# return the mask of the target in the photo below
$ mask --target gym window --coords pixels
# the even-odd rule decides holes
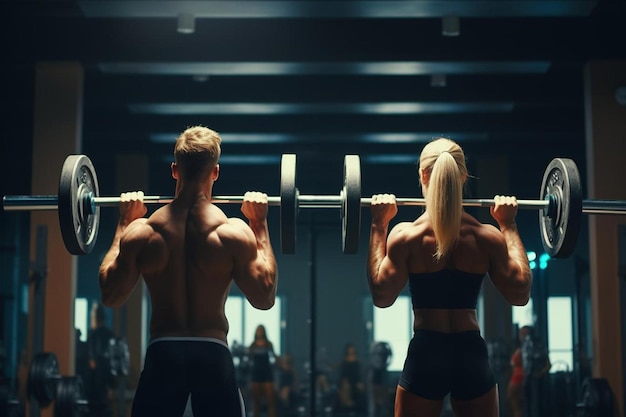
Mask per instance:
[[[90,315],[88,305],[88,300],[85,298],[75,298],[74,321],[74,325],[76,329],[80,330],[81,333],[80,340],[86,343],[89,329],[89,317]]]
[[[281,296],[277,296],[273,307],[268,310],[259,310],[253,307],[246,301],[244,297],[237,295],[228,296],[225,306],[225,313],[229,323],[228,344],[232,347],[235,342],[246,347],[252,343],[255,331],[258,325],[262,325],[265,327],[269,341],[273,344],[276,355],[281,355],[281,343],[282,335],[281,330],[282,308],[283,301]]]
[[[522,306],[512,306],[512,320],[513,324],[517,324],[518,328],[528,325],[533,326],[534,323],[533,301],[531,297],[526,305]]]
[[[553,373],[566,370],[573,371],[573,360],[572,301],[571,297],[565,296],[554,296],[547,299],[548,335],[549,356],[552,366],[550,372]]]
[[[413,334],[413,314],[410,297],[406,295],[399,295],[393,305],[386,308],[373,307],[372,334],[373,338],[373,342],[386,342],[391,346],[392,352],[392,356],[388,371],[401,371],[403,367],[404,361],[409,343]]]

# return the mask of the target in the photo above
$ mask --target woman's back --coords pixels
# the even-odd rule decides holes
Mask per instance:
[[[436,250],[436,240],[427,212],[405,228],[406,238],[409,244],[408,261],[409,283],[415,315],[415,329],[427,329],[444,332],[457,332],[479,329],[476,313],[476,306],[483,279],[490,269],[491,239],[490,235],[495,229],[490,225],[482,224],[469,214],[463,212],[459,237],[449,253],[437,261],[434,255]]]

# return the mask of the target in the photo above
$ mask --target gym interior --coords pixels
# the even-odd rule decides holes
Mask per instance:
[[[4,74],[1,195],[6,198],[32,196],[37,205],[0,211],[0,362],[3,382],[0,398],[3,415],[54,416],[95,415],[80,361],[92,329],[91,309],[99,304],[98,267],[112,240],[118,213],[117,207],[101,207],[87,234],[94,237],[83,254],[71,255],[63,236],[70,229],[79,241],[87,236],[70,220],[61,220],[62,207],[41,209],[46,196],[58,203],[63,163],[68,155],[86,155],[91,162],[98,195],[115,197],[128,190],[143,190],[146,195],[172,196],[175,184],[170,171],[174,140],[187,126],[204,125],[223,135],[220,176],[212,192],[218,196],[239,196],[251,189],[281,197],[283,155],[296,155],[295,184],[299,196],[345,197],[346,155],[359,155],[360,196],[389,192],[407,198],[422,198],[416,170],[420,151],[431,138],[450,137],[464,148],[470,175],[464,195],[469,199],[489,199],[498,194],[543,201],[547,168],[556,157],[574,161],[581,178],[559,201],[559,226],[550,232],[569,236],[564,256],[550,256],[549,239],[540,226],[547,216],[542,208],[519,209],[517,222],[533,273],[531,299],[526,306],[511,307],[485,278],[476,310],[499,388],[500,416],[514,416],[507,393],[520,328],[531,325],[551,364],[533,388],[524,416],[624,416],[626,311],[626,199],[623,183],[626,171],[626,52],[623,29],[626,7],[623,1],[576,0],[527,1],[299,1],[82,1],[33,2],[3,1]],[[269,206],[268,223],[278,266],[277,299],[271,310],[255,310],[234,284],[225,306],[230,328],[228,338],[248,415],[252,416],[247,349],[259,324],[264,326],[276,352],[276,393],[279,397],[280,363],[288,357],[294,370],[290,396],[277,411],[278,416],[392,417],[395,391],[412,332],[412,307],[408,287],[388,309],[373,306],[366,275],[370,212],[366,205],[355,211],[320,206],[296,208],[295,219],[284,218],[285,207]],[[115,333],[113,380],[108,393],[108,416],[128,416],[149,340],[150,302],[146,287],[140,283],[124,306],[104,309],[104,323]],[[340,376],[348,345],[355,347],[359,381],[347,395]],[[392,223],[415,220],[422,207],[402,205]],[[480,222],[493,223],[487,207],[465,207]],[[242,217],[238,202],[219,205],[229,217]],[[611,209],[590,210],[591,205],[615,201]],[[283,250],[283,238],[294,240],[293,254]],[[447,402],[441,416],[455,415]],[[346,238],[355,249],[346,254]],[[269,415],[263,403],[259,415]]]

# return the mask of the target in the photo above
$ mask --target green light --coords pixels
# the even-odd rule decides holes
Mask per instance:
[[[531,261],[529,264],[530,268],[533,270],[537,267],[537,263],[535,261]]]
[[[532,251],[528,251],[527,254],[528,260],[531,262],[536,260],[537,258],[536,252]]]

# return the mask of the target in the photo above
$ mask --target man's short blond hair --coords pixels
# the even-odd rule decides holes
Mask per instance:
[[[218,132],[203,126],[194,126],[186,129],[177,139],[174,148],[174,153],[175,161],[179,168],[179,172],[187,179],[193,179],[209,172],[217,165],[221,154],[221,138]]]

